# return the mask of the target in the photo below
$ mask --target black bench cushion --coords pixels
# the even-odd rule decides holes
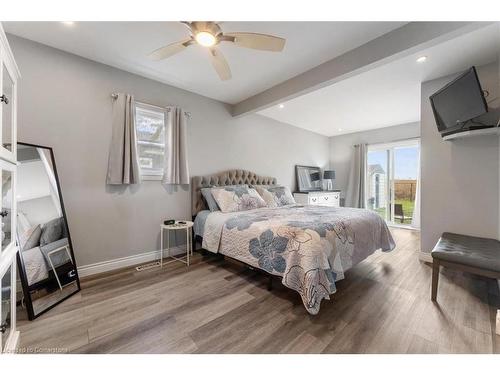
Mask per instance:
[[[445,232],[443,234],[431,253],[432,257],[440,260],[452,262],[492,271],[500,272],[500,241],[494,239],[490,239]]]

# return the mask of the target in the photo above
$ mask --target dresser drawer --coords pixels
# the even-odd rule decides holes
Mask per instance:
[[[338,207],[340,206],[340,198],[339,194],[328,194],[320,197],[320,204],[323,205]]]
[[[308,203],[312,205],[317,205],[321,204],[321,196],[320,196],[316,194],[312,195],[310,194],[308,197]]]
[[[316,205],[337,206],[338,206],[339,202],[339,194],[335,193],[318,193],[314,194],[310,194],[308,198],[310,198],[308,200],[309,204]]]
[[[320,192],[298,193],[294,193],[294,197],[297,203],[300,204],[318,205],[336,207],[340,207],[340,192],[336,191],[329,192]]]

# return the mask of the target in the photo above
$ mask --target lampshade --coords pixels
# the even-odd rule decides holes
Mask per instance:
[[[311,181],[318,181],[322,178],[321,177],[319,172],[315,172],[310,174]]]
[[[324,179],[328,179],[332,180],[335,179],[335,171],[333,170],[325,170],[323,173],[323,177]]]

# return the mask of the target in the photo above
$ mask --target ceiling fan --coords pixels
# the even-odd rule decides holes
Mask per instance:
[[[224,42],[229,42],[241,47],[274,52],[280,52],[283,50],[286,40],[282,38],[270,35],[264,34],[244,32],[234,32],[224,33],[219,25],[215,22],[196,21],[198,22],[181,22],[189,28],[190,33],[190,37],[180,41],[160,48],[152,52],[149,57],[156,61],[167,58],[182,51],[189,46],[196,43],[200,45],[208,48],[210,59],[213,66],[222,81],[231,79],[231,72],[228,63],[220,50],[216,48],[219,43]]]

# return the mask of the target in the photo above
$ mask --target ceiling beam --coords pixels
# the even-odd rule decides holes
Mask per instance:
[[[242,101],[232,106],[232,116],[238,117],[248,113],[255,112],[333,84],[409,55],[464,34],[492,24],[492,22],[411,22],[379,37],[350,51],[268,89]]]

